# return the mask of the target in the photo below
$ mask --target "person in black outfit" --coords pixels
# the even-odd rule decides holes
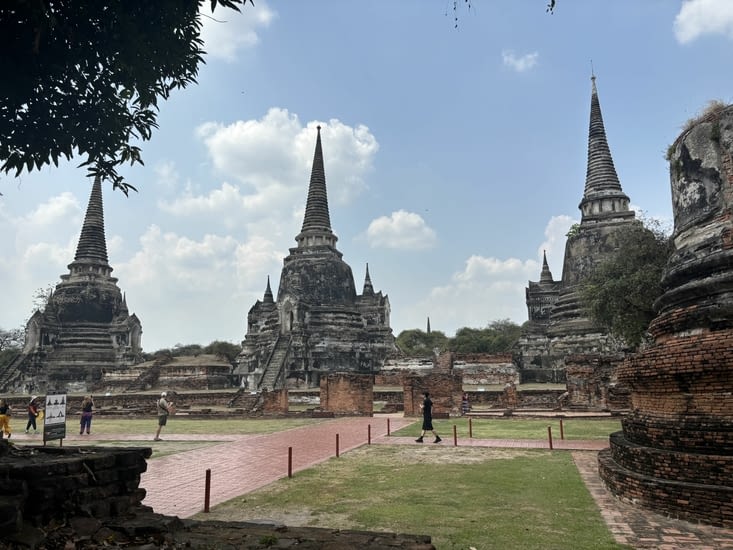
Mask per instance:
[[[27,435],[32,427],[34,434],[37,430],[37,426],[36,419],[38,417],[39,413],[38,405],[36,401],[38,397],[32,396],[27,408],[28,420],[25,431]]]
[[[424,400],[420,407],[423,414],[423,418],[422,431],[420,437],[416,439],[416,442],[423,443],[423,438],[427,431],[431,431],[435,437],[434,443],[438,443],[442,440],[434,429],[432,423],[432,402],[429,397],[429,392],[424,392]]]

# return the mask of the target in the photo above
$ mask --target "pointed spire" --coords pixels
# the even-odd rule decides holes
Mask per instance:
[[[328,246],[335,248],[335,244],[338,239],[332,231],[330,222],[324,166],[320,132],[321,128],[319,124],[313,163],[305,212],[301,233],[296,238],[298,248],[311,247],[315,246],[319,247]]]
[[[121,305],[120,310],[120,312],[126,315],[129,314],[128,305],[127,307],[126,298],[126,293],[123,293]]]
[[[547,264],[546,252],[547,251],[543,250],[543,264],[539,283],[550,283],[554,282],[548,263]]]
[[[311,176],[302,231],[310,230],[314,229],[331,231],[323,157],[320,132],[321,126],[319,125],[313,161]]]
[[[588,144],[586,180],[583,198],[579,206],[582,213],[582,219],[610,216],[625,218],[633,215],[628,208],[629,198],[623,193],[613,161],[607,140],[596,84],[596,75],[592,74],[592,89]]]
[[[427,322],[426,333],[429,334],[431,333],[430,319],[428,315],[427,320]]]
[[[101,264],[108,267],[108,259],[105,236],[101,184],[100,178],[96,177],[94,182],[87,209],[78,245],[74,260],[78,262]]]
[[[366,265],[366,274],[363,289],[362,295],[366,296],[367,295],[373,295],[374,291],[372,283],[370,277],[368,263]]]
[[[267,281],[266,289],[265,291],[263,301],[265,303],[273,303],[274,299],[270,284],[270,279],[268,274]]]

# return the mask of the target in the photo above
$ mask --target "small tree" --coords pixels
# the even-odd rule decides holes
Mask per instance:
[[[581,298],[592,319],[614,335],[621,338],[632,348],[637,348],[645,338],[646,331],[655,314],[653,304],[663,292],[661,281],[663,270],[672,251],[672,240],[657,221],[643,220],[643,224],[631,224],[618,232],[618,249],[597,266],[586,280],[581,291]]]
[[[436,348],[439,351],[444,351],[448,349],[448,344],[449,340],[443,332],[439,331],[432,331],[428,333],[418,329],[410,329],[401,332],[397,337],[395,342],[399,350],[404,354],[408,356],[422,356],[431,355]]]
[[[222,341],[214,341],[202,349],[203,354],[209,354],[218,355],[226,358],[230,362],[234,363],[236,358],[242,350],[241,346],[230,342]]]
[[[478,329],[464,327],[458,330],[450,343],[450,349],[455,352],[468,353],[489,353],[493,354],[509,352],[520,336],[521,327],[508,319],[492,321],[486,328]]]

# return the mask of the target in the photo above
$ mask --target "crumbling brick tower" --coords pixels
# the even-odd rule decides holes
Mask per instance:
[[[675,223],[673,238],[676,247],[663,276],[665,292],[655,305],[658,313],[650,328],[655,343],[649,349],[626,360],[618,370],[618,379],[630,387],[632,411],[622,422],[623,430],[610,435],[610,448],[599,454],[600,474],[609,489],[618,496],[671,516],[733,528],[733,219],[733,106],[711,108],[682,133],[670,149],[670,175]]]

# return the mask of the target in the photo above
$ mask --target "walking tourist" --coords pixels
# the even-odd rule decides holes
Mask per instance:
[[[82,410],[80,424],[80,435],[86,431],[87,436],[90,434],[91,424],[93,413],[94,404],[93,399],[91,395],[85,396],[82,402]]]
[[[0,439],[4,433],[9,439],[11,436],[10,418],[11,416],[11,408],[5,399],[0,399]]]
[[[39,412],[38,405],[36,401],[38,396],[32,396],[27,408],[28,419],[25,431],[27,435],[32,427],[33,433],[37,433],[37,422],[36,422]]]
[[[416,442],[423,443],[423,438],[427,431],[431,431],[435,437],[434,443],[438,443],[442,440],[434,429],[432,423],[432,408],[433,404],[429,396],[429,392],[425,392],[423,402],[420,406],[423,416],[422,431],[420,437],[416,439]]]
[[[167,419],[174,409],[173,408],[173,403],[166,400],[167,394],[166,392],[162,392],[160,398],[157,403],[158,425],[154,439],[154,441],[159,441],[163,440],[159,437],[162,429],[167,423]]]

